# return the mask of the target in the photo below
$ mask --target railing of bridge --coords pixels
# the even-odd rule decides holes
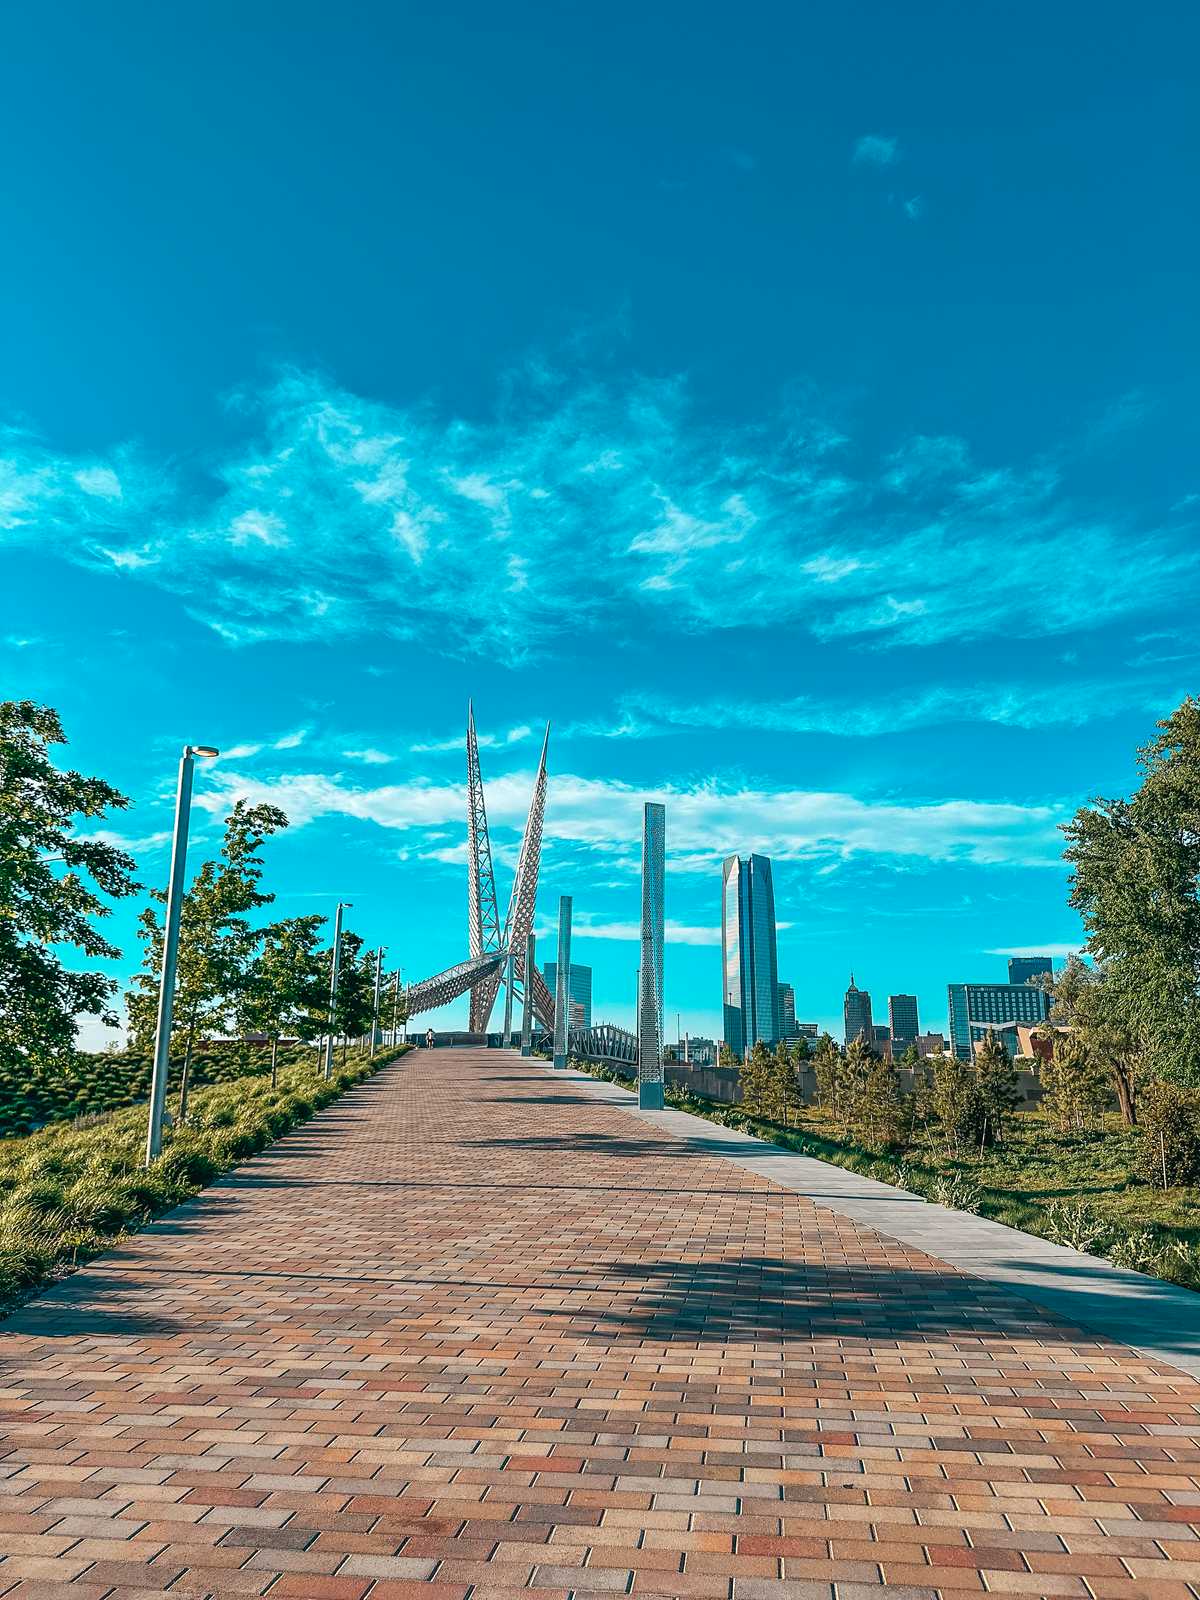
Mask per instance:
[[[582,1060],[636,1067],[638,1057],[638,1039],[635,1033],[612,1024],[601,1023],[584,1029],[571,1029],[568,1036],[568,1055]]]

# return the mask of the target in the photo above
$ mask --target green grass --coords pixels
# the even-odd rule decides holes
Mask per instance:
[[[764,1140],[1003,1223],[1016,1229],[1106,1256],[1120,1264],[1200,1291],[1200,1188],[1156,1189],[1136,1176],[1140,1135],[1110,1115],[1091,1136],[1076,1139],[1061,1134],[1043,1113],[1017,1112],[1007,1141],[974,1157],[955,1159],[939,1148],[935,1137],[918,1135],[904,1155],[882,1155],[865,1147],[818,1109],[807,1106],[790,1129],[668,1084],[667,1104],[722,1125],[737,1127]],[[574,1061],[572,1065],[591,1076],[632,1086],[633,1075]]]
[[[282,1068],[275,1090],[266,1075],[196,1089],[191,1098],[187,1120],[166,1131],[162,1153],[148,1169],[144,1166],[147,1108],[128,1108],[75,1124],[62,1123],[0,1143],[0,1315],[146,1222],[195,1195],[221,1173],[253,1155],[407,1049],[382,1050],[374,1059],[352,1052],[346,1067],[326,1080],[318,1074],[310,1051],[307,1062]]]
[[[70,1121],[146,1101],[150,1093],[151,1057],[142,1051],[130,1050],[117,1052],[77,1053],[70,1063],[51,1072],[32,1072],[23,1061],[0,1061],[0,1137],[19,1137],[53,1122]],[[192,1057],[191,1086],[231,1082],[270,1070],[270,1047],[222,1042],[204,1046]],[[312,1046],[291,1046],[280,1049],[280,1065],[316,1058]],[[178,1088],[183,1060],[172,1059],[168,1091]]]

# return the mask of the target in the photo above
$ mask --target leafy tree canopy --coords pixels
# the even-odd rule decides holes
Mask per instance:
[[[28,700],[0,702],[0,1058],[41,1068],[60,1066],[74,1051],[76,1017],[91,1014],[114,1026],[118,1020],[108,1004],[116,984],[100,972],[68,970],[53,947],[69,945],[91,960],[119,958],[120,951],[100,933],[95,923],[112,912],[108,902],[136,893],[133,857],[98,835],[79,835],[76,819],[96,821],[129,805],[127,798],[105,781],[53,766],[49,747],[67,743],[56,711]]]
[[[1071,903],[1083,917],[1089,952],[1102,970],[1108,1021],[1138,1043],[1152,1076],[1200,1083],[1200,700],[1189,698],[1159,725],[1159,734],[1138,755],[1143,780],[1131,799],[1100,799],[1081,809],[1064,829],[1068,842],[1064,855],[1072,868]]]
[[[172,1045],[189,1051],[202,1029],[227,1029],[242,990],[249,961],[262,934],[246,920],[248,914],[273,902],[273,895],[261,891],[262,867],[261,846],[266,838],[287,826],[286,814],[272,805],[252,805],[240,798],[227,817],[219,859],[203,863],[184,898],[181,913]],[[153,1040],[162,956],[163,926],[161,915],[151,906],[141,917],[141,935],[146,945],[144,964],[127,999],[131,1028],[138,1042],[146,1046]],[[165,890],[155,890],[152,897],[161,905],[165,903]]]

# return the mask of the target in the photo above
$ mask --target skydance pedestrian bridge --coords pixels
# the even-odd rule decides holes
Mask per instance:
[[[1200,1320],[1196,1296],[672,1110],[644,1111],[626,1090],[503,1049],[434,1049],[405,1054],[240,1168],[0,1322],[0,1597],[4,1600],[159,1600],[262,1596],[275,1600],[875,1600],[952,1600],[993,1595],[1115,1600],[1196,1600],[1200,1592]],[[473,864],[468,989],[475,1020],[486,1019],[537,879],[527,866],[504,925]],[[525,842],[539,838],[545,750]]]
[[[528,962],[536,911],[543,824],[548,788],[547,763],[549,724],[544,737],[504,922],[500,916],[473,704],[469,704],[466,737],[467,781],[468,905],[466,959],[408,987],[405,1006],[410,1019],[441,1007],[469,992],[469,1032],[476,1037],[487,1034],[500,991],[504,990],[504,1043],[510,1040],[514,1023],[519,1030],[526,1011],[533,1026],[540,1034],[554,1035],[556,1002],[535,963]],[[637,1064],[637,1036],[612,1024],[564,1031],[572,1053],[625,1065]],[[662,967],[661,931],[657,930],[657,950],[650,964]],[[661,1003],[657,1004],[656,1032],[661,1033]]]
[[[473,1034],[486,1033],[501,983],[506,985],[506,1014],[519,1016],[527,983],[531,988],[532,1013],[547,1030],[553,1030],[555,1001],[536,966],[526,973],[527,940],[533,930],[540,863],[541,841],[547,789],[547,756],[549,724],[546,729],[504,924],[500,920],[473,704],[468,707],[467,737],[468,913],[468,957],[456,965],[410,986],[406,994],[409,1018],[440,1007],[465,994],[470,993],[469,1028]]]

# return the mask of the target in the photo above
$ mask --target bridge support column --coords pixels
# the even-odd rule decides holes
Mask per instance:
[[[641,951],[639,982],[639,1023],[638,1082],[639,1108],[662,1109],[665,1103],[663,1053],[663,1005],[665,846],[665,806],[647,801],[644,810],[642,880]]]
[[[567,1064],[568,1035],[570,1002],[569,993],[572,897],[563,895],[560,899],[556,980],[555,1015],[553,1050],[553,1067],[557,1069],[565,1068]]]
[[[532,975],[535,958],[535,936],[531,931],[527,936],[524,960],[523,1010],[522,1019],[520,1053],[521,1057],[530,1057],[532,1053],[533,989]]]
[[[511,948],[507,957],[504,980],[505,990],[504,1020],[502,1036],[502,1044],[505,1049],[511,1048],[512,1041],[513,993],[514,958]]]

